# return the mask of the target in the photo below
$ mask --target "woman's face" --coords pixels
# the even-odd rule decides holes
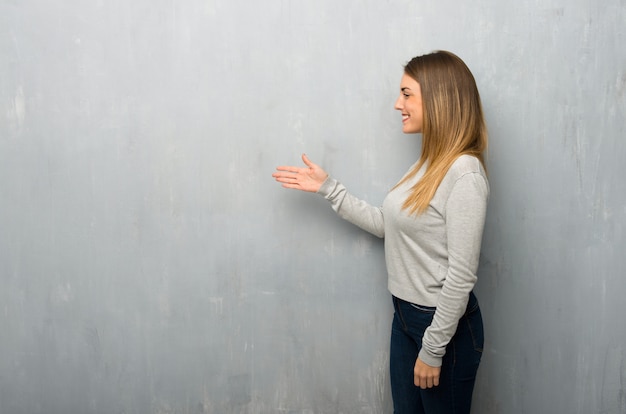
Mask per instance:
[[[423,124],[423,114],[421,90],[419,83],[411,77],[405,74],[404,74],[401,80],[400,89],[400,94],[395,104],[394,108],[400,111],[402,115],[403,131],[405,133],[421,133]]]

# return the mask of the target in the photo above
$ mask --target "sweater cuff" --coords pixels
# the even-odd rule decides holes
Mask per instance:
[[[433,356],[427,353],[423,347],[419,352],[418,357],[421,361],[428,365],[432,367],[441,367],[442,363],[442,357]]]
[[[336,187],[337,183],[337,181],[329,175],[318,190],[317,193],[318,194],[322,195],[323,197],[328,198],[332,192]]]

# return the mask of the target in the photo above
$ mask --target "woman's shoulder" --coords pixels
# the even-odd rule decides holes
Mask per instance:
[[[460,191],[474,191],[470,189],[479,189],[480,193],[485,195],[486,199],[489,194],[489,184],[486,173],[480,160],[474,156],[465,154],[458,157],[451,166],[441,183],[438,192],[441,192],[443,199],[447,200],[449,196],[455,188]]]
[[[446,175],[442,181],[440,186],[450,192],[454,186],[461,180],[472,180],[472,182],[481,182],[483,186],[487,187],[489,186],[486,172],[480,160],[473,155],[463,154],[457,158],[451,166]],[[477,181],[478,177],[482,178]]]
[[[459,178],[464,175],[470,173],[477,173],[484,176],[486,175],[482,164],[480,160],[476,157],[472,155],[467,154],[463,154],[457,158],[451,166],[449,172],[454,178]]]

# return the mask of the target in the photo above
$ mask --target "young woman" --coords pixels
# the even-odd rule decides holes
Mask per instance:
[[[403,133],[422,133],[422,151],[419,159],[387,195],[381,207],[374,207],[348,193],[344,186],[303,155],[302,159],[306,167],[280,166],[273,176],[283,187],[318,193],[330,201],[332,208],[343,218],[376,236],[385,238],[385,255],[388,274],[388,288],[392,295],[395,311],[392,326],[390,357],[390,375],[395,414],[469,413],[473,389],[483,346],[483,326],[478,302],[472,291],[475,284],[489,190],[484,161],[484,153],[487,147],[487,134],[479,94],[472,73],[460,58],[450,52],[438,51],[427,55],[415,57],[405,66],[395,107],[402,115]]]

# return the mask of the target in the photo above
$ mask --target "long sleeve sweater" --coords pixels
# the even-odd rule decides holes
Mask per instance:
[[[446,347],[456,330],[459,320],[465,312],[470,293],[476,282],[481,243],[489,191],[489,184],[484,170],[479,160],[473,156],[463,155],[455,161],[440,184],[426,211],[420,214],[409,214],[402,206],[411,188],[424,174],[425,166],[411,179],[388,193],[381,207],[375,207],[351,195],[342,184],[329,176],[317,192],[328,200],[339,216],[378,237],[384,238],[385,257],[388,275],[388,288],[392,295],[409,302],[425,306],[437,307],[432,322],[425,331],[419,356],[422,361],[431,366],[440,366]]]

